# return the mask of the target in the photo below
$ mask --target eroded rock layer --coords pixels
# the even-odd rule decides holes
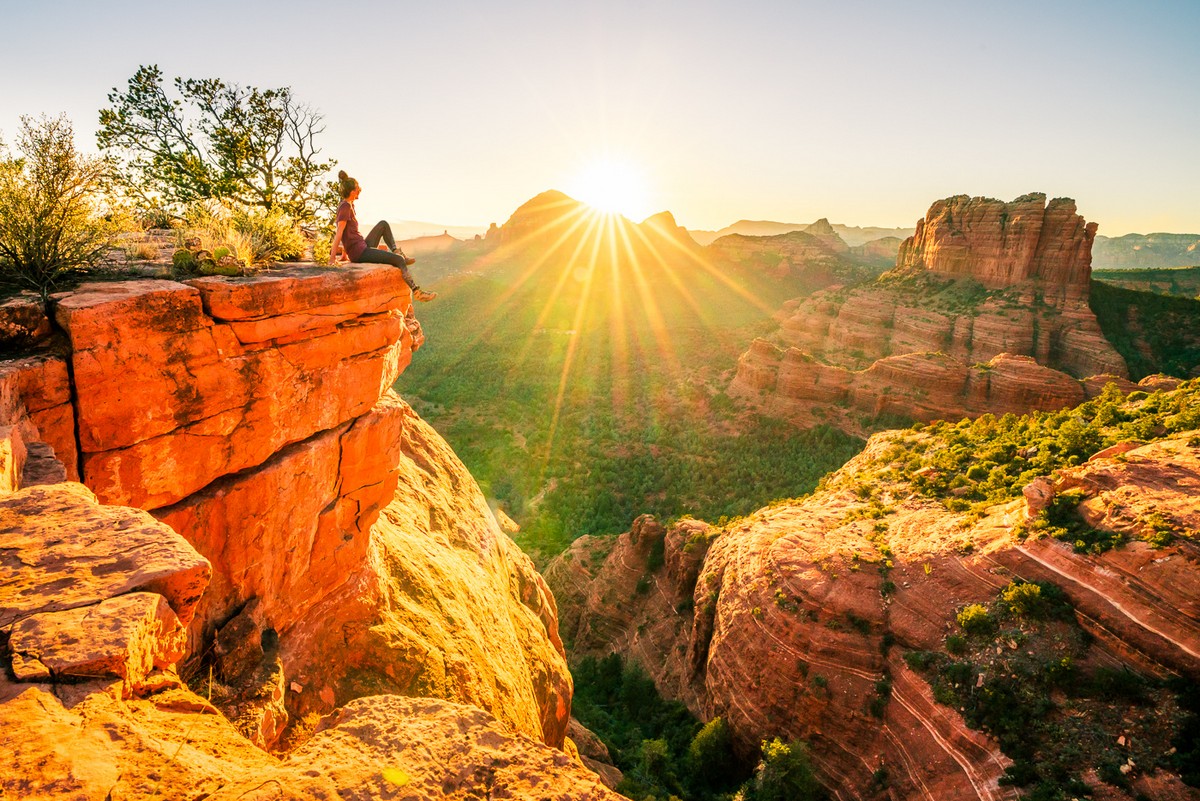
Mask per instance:
[[[1076,215],[1073,201],[1034,194],[1007,204],[986,198],[956,197],[936,202],[900,250],[894,270],[875,282],[855,288],[833,288],[787,304],[779,314],[780,327],[770,343],[757,341],[741,360],[730,393],[807,425],[827,419],[853,431],[870,429],[870,418],[886,413],[921,420],[1068,407],[1078,402],[1078,380],[1097,375],[1128,377],[1126,363],[1104,336],[1088,304],[1090,248],[1096,227]]]
[[[176,631],[169,653],[149,656],[153,664],[184,653],[190,669],[210,676],[218,699],[243,732],[264,748],[276,743],[288,722],[382,692],[432,696],[486,708],[508,727],[556,747],[564,747],[572,688],[558,636],[554,601],[529,561],[499,529],[475,482],[446,444],[390,389],[424,338],[410,313],[410,294],[397,270],[366,265],[343,270],[296,268],[250,277],[93,283],[53,297],[50,312],[67,356],[43,353],[0,364],[0,492],[76,475],[102,502],[144,508],[194,546],[212,570],[211,584],[181,612],[126,595],[111,637],[133,641],[155,627]],[[17,641],[47,640],[85,621],[64,618],[21,629]],[[78,655],[47,651],[40,663],[28,659],[28,672],[59,672]],[[57,464],[57,478],[37,466]]]
[[[915,233],[901,245],[896,264],[900,270],[928,271],[954,277],[970,277],[991,288],[1000,288],[1032,280],[1042,282],[1053,293],[1086,298],[1089,288],[1092,247],[1098,224],[1086,222],[1076,211],[1076,203],[1070,198],[1055,198],[1048,203],[1043,193],[1030,193],[1007,203],[999,200],[961,195],[936,201],[922,220],[918,220]]]
[[[209,577],[210,565],[184,539],[142,510],[103,505],[81,484],[61,483],[18,490],[0,499],[0,761],[0,796],[28,799],[293,798],[441,798],[522,797],[554,799],[619,799],[572,755],[516,731],[513,724],[476,707],[435,698],[377,695],[352,699],[296,737],[296,746],[286,757],[273,757],[249,739],[239,717],[231,722],[208,699],[182,686],[174,664],[183,651],[184,630]],[[454,592],[439,586],[418,611],[433,625],[441,598]],[[497,618],[505,615],[504,591],[493,583],[476,589],[488,593]],[[449,681],[470,682],[481,666],[459,663]],[[217,649],[247,647],[246,638],[219,641]],[[501,700],[517,706],[536,703],[515,693]],[[521,684],[517,671],[505,674],[497,684]],[[492,619],[490,635],[503,637],[504,624]],[[494,658],[481,644],[480,660]],[[339,655],[328,649],[323,657],[335,662]]]
[[[1061,588],[1090,639],[1093,666],[1123,666],[1148,675],[1200,678],[1200,437],[1194,431],[1145,446],[1136,442],[1099,454],[1085,465],[1064,471],[1026,499],[997,504],[980,517],[955,513],[901,481],[883,481],[864,492],[863,476],[879,474],[896,432],[874,436],[865,450],[808,499],[775,505],[721,529],[690,519],[665,527],[646,516],[617,539],[581,538],[545,572],[563,609],[564,636],[579,653],[621,652],[647,668],[661,691],[683,701],[704,719],[723,715],[747,753],[764,737],[805,738],[826,785],[842,800],[883,797],[877,777],[887,775],[887,797],[902,799],[1016,798],[1018,790],[999,781],[1011,762],[991,735],[968,725],[955,706],[936,699],[927,676],[917,672],[904,655],[940,651],[947,635],[961,632],[955,614],[969,604],[993,602],[1011,581],[1046,581]],[[1074,489],[1086,493],[1079,510],[1087,525],[1128,535],[1130,543],[1098,554],[1081,553],[1057,539],[1029,539],[1022,529],[1053,496]],[[1153,798],[1196,797],[1175,775],[1147,768],[1130,772],[1131,791]],[[979,674],[977,688],[1006,677],[1005,660],[1017,656],[1017,640],[979,646],[994,664]],[[1165,520],[1181,536],[1156,548],[1143,540]],[[1170,734],[1136,756],[1142,762],[1163,757],[1171,743]],[[1101,735],[1134,760],[1126,728]],[[656,542],[665,550],[661,569],[647,567]],[[1132,727],[1139,706],[1128,706],[1118,727]]]

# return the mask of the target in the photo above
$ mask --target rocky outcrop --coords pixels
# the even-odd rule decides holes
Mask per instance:
[[[171,668],[184,652],[185,631],[210,576],[210,565],[176,533],[140,510],[99,505],[89,489],[73,482],[26,488],[0,498],[0,631],[5,632],[12,673],[18,681],[65,681],[104,676],[121,678],[126,696],[144,690],[155,672]]]
[[[166,690],[144,699],[121,700],[97,687],[68,687],[52,693],[43,687],[21,687],[0,676],[0,752],[7,768],[0,775],[0,792],[27,799],[184,798],[240,799],[253,797],[306,798],[360,798],[463,799],[485,797],[533,797],[566,801],[617,801],[620,796],[604,787],[596,776],[558,750],[516,733],[482,710],[437,699],[380,696],[358,699],[321,721],[315,734],[283,759],[268,755],[243,738],[205,699],[183,689]]]
[[[231,722],[206,699],[183,686],[174,666],[184,647],[184,628],[205,588],[210,566],[183,538],[142,510],[102,505],[80,484],[64,483],[21,490],[0,499],[0,755],[0,796],[27,798],[258,798],[265,789],[281,798],[349,797],[476,798],[486,795],[564,799],[618,799],[597,777],[563,751],[515,731],[513,725],[478,708],[440,699],[377,695],[350,700],[324,719],[309,722],[289,754],[277,758],[256,747],[238,718]],[[250,646],[250,636],[223,639],[215,647],[225,656]],[[454,679],[468,683],[481,666],[458,663]],[[437,615],[437,601],[424,598],[426,618]]]
[[[733,392],[756,400],[767,413],[806,425],[826,423],[860,434],[869,431],[877,420],[913,419],[925,422],[986,414],[1020,414],[1035,410],[1055,410],[1075,406],[1087,397],[1086,383],[1041,365],[1029,356],[997,355],[986,363],[969,366],[943,353],[913,353],[879,359],[866,369],[857,371],[820,362],[798,347],[784,350],[760,338],[742,358]]]
[[[779,314],[780,330],[771,338],[777,349],[757,342],[742,358],[730,392],[769,410],[783,410],[802,423],[847,419],[846,403],[853,405],[855,415],[897,414],[914,420],[1066,407],[1078,402],[1077,381],[1095,375],[1128,376],[1127,364],[1105,337],[1088,303],[1090,245],[1096,228],[1077,215],[1073,201],[1029,195],[1010,203],[962,196],[936,202],[898,253],[895,269],[874,283],[850,289],[830,288],[786,305]],[[1006,369],[1025,362],[1027,376],[986,368],[1003,354]],[[931,402],[920,402],[925,392],[940,395]]]
[[[969,727],[956,708],[936,698],[927,678],[902,657],[908,652],[940,651],[946,634],[959,632],[954,615],[968,603],[990,603],[1011,580],[1047,581],[1061,587],[1088,636],[1090,666],[1123,666],[1152,675],[1200,676],[1200,545],[1200,440],[1193,431],[1159,442],[1110,451],[1045,483],[1043,501],[1071,488],[1085,491],[1079,511],[1090,526],[1129,533],[1131,543],[1096,555],[1081,554],[1056,539],[1029,539],[1021,527],[1029,520],[1025,499],[995,505],[979,516],[958,514],[887,475],[897,431],[874,436],[865,450],[807,499],[774,505],[720,530],[687,519],[667,528],[645,517],[610,545],[601,565],[580,557],[587,547],[572,547],[545,573],[556,592],[562,579],[586,580],[584,587],[562,592],[564,635],[582,653],[622,652],[649,670],[661,692],[686,702],[701,718],[724,717],[747,753],[764,737],[805,738],[825,783],[845,799],[877,797],[879,770],[886,773],[890,798],[1016,798],[1017,790],[998,781],[1010,763],[991,734]],[[1136,727],[1144,739],[1131,789],[1153,798],[1191,797],[1175,776],[1147,767],[1170,747],[1170,734],[1148,734],[1157,714],[1135,704],[1123,707],[1123,727]],[[979,646],[995,663],[983,671],[980,686],[1007,675],[1003,662],[1016,646],[1003,637]],[[663,567],[654,571],[639,556],[650,533],[664,544]],[[1184,535],[1156,548],[1143,540],[1165,524]]]
[[[148,280],[88,284],[52,298],[52,316],[66,341],[66,357],[44,353],[0,364],[0,412],[10,424],[9,490],[30,484],[27,454],[51,443],[101,501],[147,509],[199,551],[213,571],[207,591],[172,623],[167,610],[128,596],[120,613],[133,627],[112,634],[134,643],[149,629],[174,625],[190,671],[213,671],[214,697],[259,745],[271,746],[288,722],[382,692],[434,696],[491,710],[504,725],[556,747],[564,747],[572,687],[557,633],[554,601],[531,564],[498,527],[473,479],[446,445],[391,389],[422,337],[414,319],[406,321],[410,296],[397,270],[365,265],[344,270],[293,268],[246,278],[204,278],[184,283]],[[55,655],[55,666],[77,658]],[[41,626],[45,638],[60,629]]]
[[[950,277],[969,277],[990,288],[1002,288],[1030,281],[1040,282],[1047,293],[1085,299],[1089,288],[1092,244],[1098,227],[1077,214],[1074,200],[1060,197],[1047,202],[1044,193],[1030,193],[1007,203],[992,199],[961,195],[934,202],[924,219],[918,221],[915,234],[901,245],[896,264],[898,271],[930,272]]]

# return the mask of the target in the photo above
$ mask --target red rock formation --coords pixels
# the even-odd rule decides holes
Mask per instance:
[[[802,426],[828,422],[848,431],[861,434],[869,432],[876,418],[907,418],[926,422],[942,419],[1069,408],[1085,400],[1085,384],[1059,371],[1044,367],[1028,356],[997,355],[988,362],[970,367],[942,353],[910,353],[878,359],[868,369],[856,371],[823,363],[796,347],[785,351],[759,338],[740,359],[738,373],[730,393],[751,400],[771,415],[793,420]],[[1103,389],[1102,383],[1092,394]]]
[[[142,690],[153,671],[170,668],[183,653],[184,633],[210,575],[210,566],[176,533],[139,510],[99,505],[90,491],[77,483],[30,487],[0,498],[0,552],[7,554],[0,569],[0,630],[7,634],[12,673],[18,681],[60,680],[105,676],[121,678],[126,695]]]
[[[93,284],[53,297],[54,317],[71,345],[67,359],[42,355],[0,365],[0,424],[9,421],[8,490],[27,483],[24,453],[42,438],[68,440],[62,451],[72,465],[78,447],[82,480],[104,501],[146,508],[192,543],[213,565],[212,583],[201,601],[179,615],[194,656],[215,659],[217,681],[248,684],[228,703],[245,731],[267,746],[279,735],[287,713],[326,712],[359,696],[386,691],[437,696],[490,709],[505,725],[557,747],[564,747],[571,691],[552,598],[529,561],[499,529],[473,479],[442,440],[389,389],[411,358],[419,326],[405,321],[410,296],[397,270],[370,266],[339,270],[299,268],[239,279],[205,278],[183,284],[161,279]],[[141,629],[171,622],[149,606],[136,610]]]
[[[1001,288],[1031,280],[1043,282],[1047,292],[1084,298],[1088,295],[1091,267],[1091,249],[1097,228],[1096,223],[1087,223],[1076,212],[1075,201],[1059,197],[1047,203],[1045,194],[1031,193],[1008,203],[988,198],[973,198],[963,195],[935,201],[923,220],[918,220],[915,234],[901,245],[895,266],[902,271],[928,271],[952,277],[970,277],[991,288]]]
[[[514,731],[512,725],[477,708],[437,699],[377,695],[352,700],[318,723],[286,757],[275,758],[254,745],[205,699],[183,687],[172,664],[182,648],[182,625],[191,617],[208,575],[209,564],[178,535],[140,510],[99,505],[85,486],[65,483],[25,489],[0,499],[0,621],[0,760],[0,796],[33,799],[84,798],[249,798],[267,787],[287,798],[404,796],[411,799],[472,798],[486,795],[600,801],[620,799],[570,755]],[[466,684],[486,670],[480,665],[446,661],[454,680]],[[438,588],[436,595],[423,597],[426,624],[434,625],[443,595],[453,595],[454,588]],[[505,607],[494,594],[488,599],[501,616]]]
[[[896,270],[874,283],[853,289],[832,288],[784,306],[776,342],[815,355],[815,363],[781,373],[784,365],[798,365],[798,357],[780,358],[764,345],[755,344],[742,358],[730,392],[770,409],[784,408],[799,422],[845,418],[845,379],[827,380],[824,386],[809,382],[839,367],[860,371],[880,361],[880,370],[870,369],[881,383],[859,396],[855,408],[873,415],[876,408],[916,419],[1047,408],[1046,401],[1071,406],[1077,396],[1066,374],[1082,379],[1093,375],[1128,376],[1126,363],[1105,338],[1088,304],[1090,248],[1096,227],[1080,219],[1071,200],[1054,200],[1047,206],[1043,195],[1030,195],[1007,204],[987,199],[958,197],[936,202],[897,256]],[[1029,358],[1058,373],[1030,369],[1029,390],[982,389],[975,380],[969,392],[961,386],[965,375],[1002,354]],[[946,403],[911,403],[914,390],[939,394]],[[908,368],[882,363],[896,357],[911,358]],[[949,386],[905,383],[913,380],[949,380]],[[1032,385],[1050,378],[1050,391],[1037,393]],[[1002,374],[994,380],[1022,382],[1019,376]],[[947,354],[957,365],[940,358],[912,354]],[[1032,404],[1020,407],[1023,394]]]
[[[684,701],[703,719],[723,715],[746,750],[765,737],[804,738],[827,784],[843,799],[873,798],[873,771],[885,767],[892,798],[1015,798],[1018,792],[997,782],[1009,762],[988,734],[968,728],[955,709],[935,701],[927,683],[900,658],[906,650],[938,650],[963,605],[990,601],[1013,579],[1052,581],[1066,593],[1107,664],[1125,664],[1154,675],[1200,676],[1200,548],[1192,538],[1158,549],[1137,541],[1097,556],[1076,554],[1065,542],[1026,539],[1016,525],[1026,520],[1025,500],[999,504],[975,522],[893,480],[872,486],[875,503],[862,499],[862,475],[889,450],[894,431],[873,437],[866,449],[806,500],[771,506],[721,531],[687,520],[667,530],[646,517],[605,549],[575,546],[546,570],[556,592],[564,580],[588,583],[561,591],[565,635],[580,653],[620,652],[644,665],[662,692]],[[1144,535],[1158,513],[1182,531],[1200,532],[1200,447],[1195,432],[1097,459],[1044,483],[1045,498],[1068,488],[1085,488],[1082,513],[1092,526]],[[663,537],[667,565],[703,563],[697,577],[689,570],[648,571],[640,547],[649,533]],[[1177,778],[1159,773],[1136,778],[1135,789],[1155,798],[1189,797]],[[877,719],[867,709],[885,675],[892,681],[889,699]],[[601,565],[582,555],[608,552]],[[650,591],[640,594],[634,588],[650,581]]]

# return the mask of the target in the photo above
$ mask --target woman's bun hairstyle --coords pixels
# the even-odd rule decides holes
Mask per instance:
[[[351,193],[358,187],[358,182],[354,179],[348,176],[344,170],[339,170],[338,175],[338,182],[339,194],[343,199],[347,199]]]

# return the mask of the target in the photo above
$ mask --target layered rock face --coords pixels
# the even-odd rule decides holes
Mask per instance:
[[[1065,407],[1078,402],[1077,380],[1097,375],[1128,377],[1128,366],[1104,336],[1088,304],[1091,244],[1096,230],[1076,213],[1073,201],[1058,199],[1046,204],[1044,195],[1034,194],[1007,203],[983,198],[956,197],[936,202],[897,255],[896,269],[876,282],[853,289],[833,288],[787,304],[778,316],[780,328],[773,338],[777,350],[758,342],[742,358],[730,393],[807,424],[824,417],[845,418],[839,408],[850,403],[858,414],[870,416],[878,408],[916,419]],[[990,381],[979,381],[983,365],[1004,354],[1003,367],[1015,367],[1010,357],[1027,357],[1028,375],[993,376],[1002,385],[993,399]],[[911,402],[914,388],[939,396],[931,403]],[[1026,382],[1030,392],[1005,385]]]
[[[928,271],[952,277],[970,277],[990,288],[1001,288],[1031,280],[1042,282],[1049,293],[1086,298],[1091,274],[1091,251],[1097,228],[1077,214],[1075,202],[1068,198],[1055,198],[1048,203],[1043,193],[1030,193],[1008,203],[988,198],[973,198],[963,195],[936,201],[923,219],[918,221],[915,234],[901,245],[896,264],[899,270]]]
[[[382,266],[341,270],[298,268],[250,278],[96,283],[53,297],[53,318],[69,347],[0,365],[0,400],[10,421],[10,484],[28,485],[30,443],[63,456],[60,474],[75,474],[102,502],[144,508],[194,546],[213,569],[208,590],[178,619],[186,634],[185,656],[213,667],[216,681],[248,686],[249,695],[228,699],[244,731],[262,745],[271,745],[291,719],[381,692],[434,696],[488,708],[506,726],[559,748],[564,746],[572,687],[557,634],[554,601],[528,559],[500,531],[472,477],[445,444],[390,388],[412,357],[414,321],[405,319],[409,294],[397,271]],[[147,608],[141,618],[153,623],[158,612]]]
[[[1089,666],[1124,666],[1150,675],[1200,677],[1200,500],[1200,441],[1193,432],[1148,445],[1129,443],[1047,481],[1039,494],[994,506],[978,519],[954,513],[902,482],[883,482],[864,498],[862,476],[886,465],[894,431],[873,437],[867,448],[808,499],[766,508],[722,530],[688,519],[667,528],[646,517],[614,541],[582,538],[545,572],[563,608],[564,636],[579,653],[625,653],[649,671],[661,691],[681,700],[704,719],[723,715],[746,751],[769,736],[806,739],[825,784],[842,799],[884,798],[876,771],[885,770],[889,798],[1017,798],[1017,789],[998,782],[1010,762],[989,733],[968,727],[955,706],[937,700],[927,678],[902,657],[909,652],[939,651],[947,634],[958,633],[955,614],[967,604],[993,602],[1010,581],[1048,581],[1060,587],[1075,609],[1075,621],[1090,635]],[[1165,799],[1195,797],[1172,773],[1148,767],[1170,747],[1170,735],[1152,735],[1142,706],[1129,705],[1101,735],[1142,767],[1130,774],[1130,793]],[[1085,555],[1054,539],[1028,539],[1020,527],[1053,495],[1070,489],[1086,492],[1079,512],[1092,527],[1129,533],[1136,541],[1098,555]],[[980,647],[993,663],[978,678],[977,693],[1008,677],[1007,661],[1025,652],[1005,635]],[[1163,518],[1190,535],[1157,549],[1137,539]],[[665,565],[654,573],[647,568],[647,555],[656,540],[665,548]]]

